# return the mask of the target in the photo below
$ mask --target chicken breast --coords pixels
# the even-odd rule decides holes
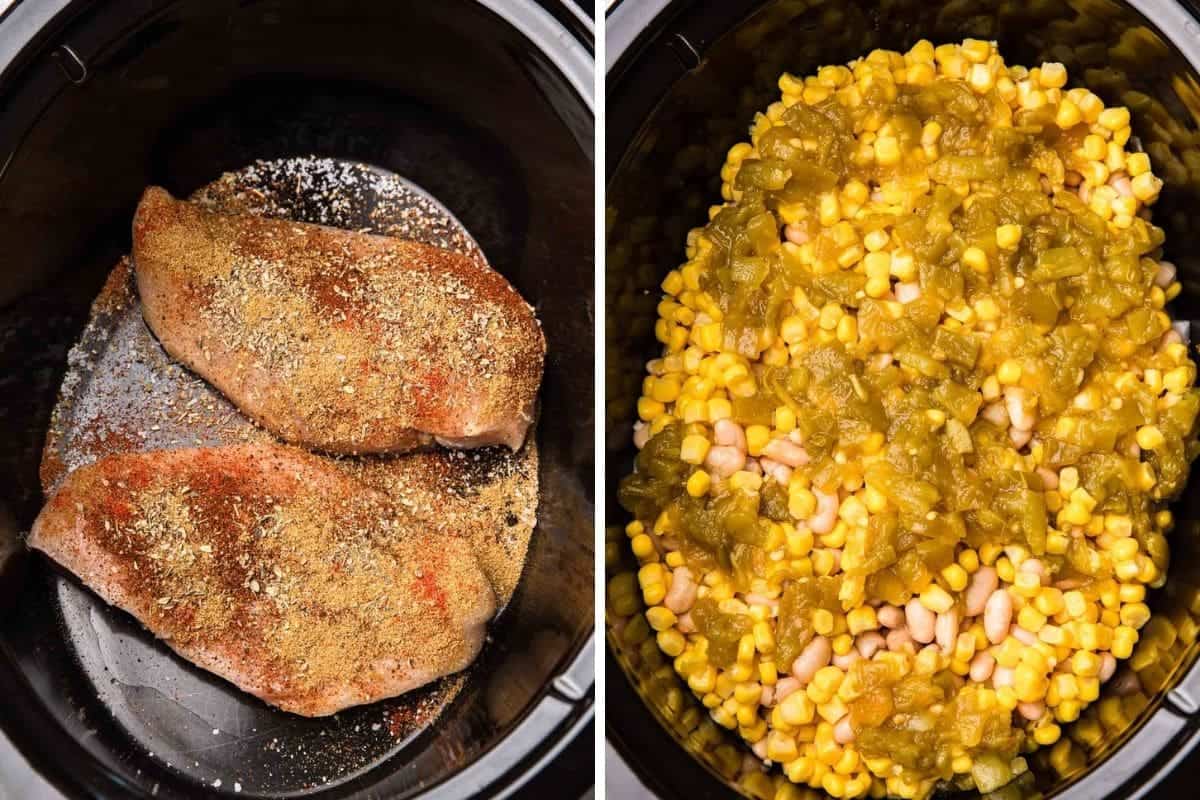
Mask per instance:
[[[173,198],[159,187],[146,190],[133,221],[133,250],[137,282],[146,321],[167,352],[209,381],[249,416],[285,440],[333,453],[379,453],[411,450],[436,440],[454,448],[500,444],[519,448],[532,420],[546,344],[532,310],[499,274],[465,256],[420,243],[250,215],[221,215]]]
[[[466,667],[479,651],[497,599],[465,541],[428,532],[382,494],[345,475],[329,462],[286,446],[261,443],[111,456],[69,473],[38,516],[27,542],[75,574],[106,601],[132,614],[180,655],[271,704],[303,716],[325,716],[348,707],[394,696]]]

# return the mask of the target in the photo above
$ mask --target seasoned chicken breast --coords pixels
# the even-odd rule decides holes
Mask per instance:
[[[111,456],[71,472],[45,505],[27,542],[67,568],[108,602],[132,614],[182,656],[280,709],[307,716],[321,716],[404,692],[466,667],[480,651],[486,623],[497,609],[494,593],[465,540],[431,533],[381,493],[349,477],[325,460],[282,445],[261,443]]]
[[[334,453],[378,453],[411,450],[435,440],[456,448],[503,444],[515,450],[525,438],[541,378],[545,341],[531,309],[501,275],[464,256],[420,243],[250,215],[222,215],[174,198],[153,186],[144,193],[133,223],[134,263],[145,319],[168,353],[211,382],[251,418],[287,441]]]

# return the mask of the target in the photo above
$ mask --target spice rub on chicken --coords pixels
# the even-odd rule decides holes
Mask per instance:
[[[437,441],[455,448],[502,444],[516,450],[526,437],[541,377],[546,342],[531,308],[502,276],[468,257],[417,242],[249,215],[222,215],[173,198],[161,188],[150,187],[142,197],[133,224],[133,250],[137,282],[145,319],[168,353],[209,381],[249,416],[285,440],[334,453],[402,452]]]
[[[282,710],[317,717],[403,693],[469,665],[482,646],[485,625],[495,612],[497,600],[466,542],[430,532],[384,495],[347,476],[323,459],[280,445],[263,443],[109,456],[69,474],[36,519],[28,541],[72,572],[108,602],[132,614],[182,656]]]

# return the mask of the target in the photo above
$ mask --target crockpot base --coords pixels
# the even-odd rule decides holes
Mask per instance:
[[[1074,83],[1089,86],[1108,103],[1131,107],[1134,132],[1167,183],[1153,216],[1166,233],[1165,257],[1177,263],[1184,291],[1172,306],[1175,319],[1190,322],[1194,344],[1200,316],[1200,267],[1195,210],[1200,202],[1200,132],[1200,71],[1200,20],[1183,4],[1168,0],[1062,0],[1058,2],[983,0],[971,4],[821,0],[647,0],[621,3],[608,18],[607,201],[610,225],[606,263],[608,440],[606,490],[611,525],[629,518],[615,503],[617,481],[632,468],[631,426],[646,360],[659,355],[653,332],[661,278],[681,263],[687,231],[706,222],[706,208],[720,197],[719,171],[729,148],[745,138],[754,113],[779,98],[779,74],[808,75],[825,64],[841,64],[880,48],[905,51],[923,37],[942,44],[970,37],[996,40],[1008,63],[1035,66],[1045,61],[1063,61]],[[1200,741],[1200,669],[1195,664],[1200,608],[1200,490],[1194,469],[1190,485],[1172,507],[1178,523],[1169,538],[1172,551],[1168,583],[1149,600],[1156,615],[1172,622],[1173,631],[1144,629],[1138,675],[1149,694],[1147,707],[1132,712],[1129,724],[1110,729],[1080,752],[1084,764],[1062,775],[1035,756],[1035,775],[1009,793],[1038,791],[1073,800],[1143,796]],[[704,716],[684,682],[639,672],[632,647],[614,654],[610,629],[606,693],[608,737],[646,784],[663,797],[733,796],[741,761],[712,756],[722,744],[739,756],[750,752],[734,733],[689,758],[681,744]]]

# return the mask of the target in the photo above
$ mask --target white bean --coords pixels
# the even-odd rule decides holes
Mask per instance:
[[[910,652],[915,652],[912,637],[906,628],[898,628],[888,632],[886,639],[886,644],[889,651],[896,652],[900,652],[906,650]]]
[[[729,419],[720,419],[714,425],[714,441],[716,445],[736,447],[743,451],[747,451],[747,442],[745,432],[741,425]]]
[[[633,425],[633,443],[637,449],[641,450],[650,439],[650,430],[647,424],[639,421]]]
[[[1102,683],[1106,682],[1112,677],[1116,670],[1117,666],[1117,660],[1110,652],[1104,652],[1101,657],[1101,663],[1098,676]]]
[[[988,680],[991,676],[996,664],[994,657],[986,651],[977,652],[970,663],[969,672],[969,676],[971,680],[978,683],[982,683]]]
[[[759,702],[764,707],[772,707],[774,704],[775,687],[771,686],[763,686]]]
[[[1013,668],[1009,668],[996,665],[992,673],[991,678],[994,688],[999,688],[1007,686],[1011,687],[1013,685],[1015,673]]]
[[[1160,339],[1159,348],[1165,348],[1174,345],[1183,343],[1184,339],[1182,334],[1179,330],[1172,329],[1164,333]]]
[[[1026,446],[1031,441],[1033,436],[1033,432],[1029,430],[1019,430],[1014,428],[1009,430],[1009,437],[1015,449],[1019,450]]]
[[[868,659],[872,658],[874,654],[882,648],[886,647],[886,641],[883,635],[875,631],[868,631],[858,636],[856,640],[856,647],[858,651],[864,658]]]
[[[1036,416],[1033,412],[1034,404],[1026,390],[1020,387],[1009,386],[1004,391],[1005,405],[1011,425],[1017,430],[1026,431],[1032,430],[1036,421]]]
[[[778,680],[774,688],[774,699],[777,704],[781,702],[792,693],[802,688],[800,681],[791,675]]]
[[[1091,193],[1091,189],[1087,184],[1083,184],[1078,187],[1077,193],[1081,201],[1086,204],[1090,202]]]
[[[785,226],[784,233],[787,240],[792,243],[798,245],[803,245],[809,241],[810,237],[803,227],[795,223],[792,223]]]
[[[1045,714],[1046,708],[1045,703],[1041,701],[1035,702],[1018,702],[1017,709],[1020,715],[1026,719],[1031,721],[1035,721],[1039,719]]]
[[[848,671],[855,662],[862,659],[861,653],[854,649],[843,655],[835,654],[830,661],[833,665],[844,671]]]
[[[676,626],[681,633],[688,634],[696,632],[696,629],[694,621],[689,612],[678,616],[677,624]]]
[[[1002,429],[1009,427],[1009,416],[1004,404],[998,401],[989,404],[984,407],[978,416],[998,427]]]
[[[792,665],[792,674],[802,685],[807,685],[819,669],[829,665],[832,655],[832,650],[829,640],[823,636],[816,636],[802,651]]]
[[[839,744],[846,745],[852,743],[855,739],[855,733],[852,727],[849,714],[845,714],[834,726],[834,739]]]
[[[762,468],[757,459],[753,458],[748,458],[743,469],[744,470],[756,475],[762,475],[763,472]]]
[[[1045,467],[1038,467],[1035,472],[1041,477],[1045,490],[1050,491],[1058,488],[1059,482],[1059,478],[1057,473],[1050,469]]]
[[[999,584],[998,574],[993,566],[981,566],[972,576],[965,594],[965,611],[967,616],[978,616],[984,612],[988,599],[997,588]]]
[[[936,618],[934,612],[924,607],[917,599],[913,598],[906,604],[905,611],[908,630],[914,641],[923,644],[931,643],[934,639]]]
[[[1172,333],[1176,333],[1179,338],[1179,343],[1186,343],[1190,342],[1190,329],[1191,323],[1187,320],[1176,320],[1172,325]]]
[[[1165,289],[1176,279],[1177,269],[1173,263],[1168,261],[1160,261],[1154,280],[1155,285],[1161,288]]]
[[[916,300],[921,296],[921,290],[919,284],[915,282],[903,282],[895,284],[894,289],[896,299],[902,304],[906,304]]]
[[[768,739],[765,736],[751,745],[751,750],[761,761],[768,761],[767,746]]]
[[[957,608],[952,608],[945,612],[937,614],[935,624],[935,641],[944,654],[950,654],[954,649],[959,630],[959,613]]]
[[[664,598],[664,604],[669,610],[678,615],[688,612],[695,603],[698,589],[688,568],[680,565],[673,570],[670,588]]]
[[[774,460],[793,468],[809,464],[810,457],[804,448],[786,438],[777,438],[769,442],[763,449],[763,454]]]
[[[901,627],[904,623],[904,613],[902,609],[890,604],[883,604],[877,611],[877,619],[881,625],[887,628],[893,629]]]
[[[833,567],[830,573],[836,573],[840,570],[842,554],[843,552],[842,548],[825,548],[826,551],[829,552],[833,559]]]
[[[1039,638],[1033,633],[1016,625],[1012,625],[1010,629],[1010,636],[1027,645],[1035,645]]]
[[[869,368],[875,371],[880,371],[890,366],[894,363],[894,356],[890,353],[881,353],[870,356],[867,361]]]
[[[839,496],[836,489],[830,494],[814,488],[813,492],[817,501],[816,513],[808,521],[809,527],[814,534],[821,535],[829,533],[835,525],[840,504]]]
[[[1108,185],[1116,190],[1121,197],[1129,197],[1133,196],[1132,184],[1128,175],[1123,171],[1117,171],[1112,174],[1108,181]]]
[[[1045,564],[1039,558],[1030,557],[1021,561],[1018,567],[1018,571],[1030,572],[1043,577],[1046,573]]]
[[[1008,635],[1012,617],[1013,610],[1011,597],[1005,589],[996,589],[989,597],[984,610],[984,627],[988,640],[994,644],[998,644]]]
[[[743,468],[746,464],[746,458],[745,451],[733,446],[715,446],[709,449],[705,462],[712,472],[720,478],[727,478]]]
[[[765,476],[769,477],[774,480],[779,484],[785,486],[789,483],[792,472],[791,468],[783,464],[768,458],[763,457],[758,460],[760,466]]]

